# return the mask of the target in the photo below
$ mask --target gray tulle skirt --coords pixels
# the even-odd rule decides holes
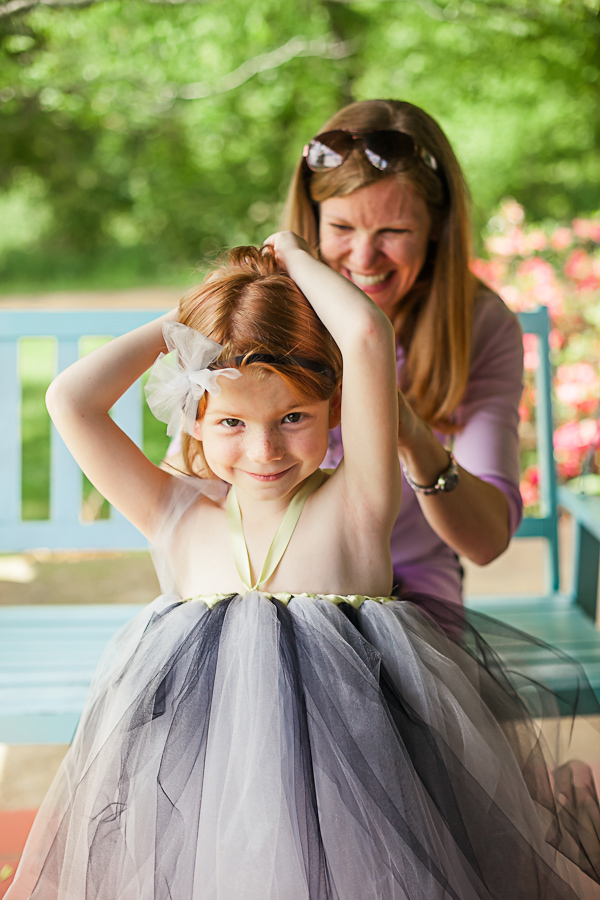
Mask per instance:
[[[563,700],[545,685],[503,668],[494,649],[500,642],[532,640],[494,621],[417,596],[409,600],[341,602],[301,595],[284,602],[254,591],[208,604],[161,596],[134,619],[111,641],[98,668],[74,742],[38,815],[8,900],[400,900],[571,900],[600,897],[600,812],[591,774],[585,765],[561,760],[563,731],[572,729],[573,717],[556,715]],[[573,667],[572,678],[584,678],[572,661],[546,647],[554,665]]]

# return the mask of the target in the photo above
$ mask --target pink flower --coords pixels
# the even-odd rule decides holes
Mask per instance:
[[[573,235],[570,228],[565,227],[557,227],[551,237],[550,242],[552,248],[558,251],[563,250],[570,246],[573,242]]]
[[[521,293],[518,288],[513,285],[504,285],[498,289],[498,293],[508,306],[512,310],[516,312],[524,310],[535,304],[527,303],[525,297]]]
[[[592,274],[592,260],[586,251],[582,248],[576,248],[569,256],[564,267],[564,274],[576,281],[580,281],[588,277]]]
[[[573,232],[579,237],[585,240],[590,240],[596,243],[600,243],[600,220],[578,218],[572,221]]]
[[[525,244],[528,250],[533,251],[538,251],[546,249],[548,246],[548,239],[545,233],[540,229],[533,229],[526,235]]]
[[[501,283],[507,276],[507,268],[505,262],[499,259],[485,260],[476,258],[471,261],[470,267],[472,272],[481,280],[497,291]]]
[[[501,215],[513,224],[518,225],[524,221],[525,217],[525,212],[524,207],[520,204],[512,197],[503,198],[500,209]]]
[[[573,422],[568,422],[556,429],[554,433],[554,447],[556,451],[562,451],[580,453],[587,451],[594,441],[596,436],[598,424],[595,420],[588,418]]]
[[[517,276],[531,279],[538,284],[552,284],[555,280],[555,271],[551,264],[540,257],[535,256],[520,263],[517,270]]]
[[[552,350],[557,350],[563,347],[565,343],[565,336],[559,329],[555,327],[550,330],[549,337],[549,345]]]
[[[539,365],[539,347],[537,335],[527,333],[523,335],[524,357],[524,367],[526,371],[536,370]]]
[[[588,385],[594,385],[598,383],[598,376],[593,366],[589,363],[583,362],[571,364],[566,363],[559,366],[556,371],[557,380],[562,383],[569,382],[579,382]]]
[[[525,507],[530,507],[536,505],[539,501],[539,473],[537,465],[531,465],[524,471],[520,485],[520,491],[523,501]]]
[[[561,480],[567,480],[578,476],[581,472],[582,456],[570,453],[561,459],[558,455],[556,460],[557,468],[557,473]]]
[[[556,280],[556,273],[551,264],[539,257],[534,256],[522,261],[517,268],[517,278],[522,281],[531,305],[543,305],[548,307],[552,320],[562,314],[564,307],[564,300],[562,292]]]
[[[490,254],[503,257],[520,256],[526,248],[525,245],[523,232],[517,228],[512,228],[509,233],[492,235],[486,239],[485,244],[486,248]]]
[[[578,282],[577,289],[580,294],[590,293],[595,293],[600,287],[600,278],[593,273],[587,277]]]

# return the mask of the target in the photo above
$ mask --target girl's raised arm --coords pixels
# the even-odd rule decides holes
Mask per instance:
[[[343,357],[342,428],[345,480],[355,508],[382,521],[395,520],[400,502],[401,483],[397,446],[398,424],[398,404],[394,331],[389,319],[362,291],[347,279],[313,257],[302,239],[290,232],[281,232],[268,239],[281,263],[309,301],[315,311],[338,345]]]
[[[167,351],[161,330],[165,321],[176,320],[178,311],[176,309],[158,319],[112,341],[79,360],[56,377],[48,389],[46,401],[49,412],[61,436],[80,467],[101,494],[142,532],[149,537],[151,519],[163,490],[173,476],[154,465],[109,416],[109,410],[125,392],[153,363],[160,352]]]

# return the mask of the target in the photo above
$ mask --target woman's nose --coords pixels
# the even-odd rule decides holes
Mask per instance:
[[[357,231],[352,237],[352,245],[349,260],[356,271],[368,274],[368,271],[376,262],[380,252],[377,242],[377,237]]]
[[[279,436],[269,430],[262,430],[252,435],[247,451],[248,458],[255,462],[267,463],[281,459],[285,453]]]

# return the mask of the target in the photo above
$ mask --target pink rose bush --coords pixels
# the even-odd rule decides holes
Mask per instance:
[[[512,198],[506,198],[488,224],[484,243],[485,255],[473,261],[472,269],[479,278],[499,293],[511,309],[518,311],[533,309],[540,305],[548,307],[552,327],[550,335],[551,360],[554,374],[554,449],[558,475],[563,481],[581,475],[583,462],[591,463],[593,471],[600,471],[600,237],[600,218],[577,218],[568,225],[551,222],[528,225],[524,208]],[[520,406],[522,457],[522,473],[521,489],[526,511],[534,512],[539,502],[535,441],[535,391],[533,375],[539,361],[537,337],[524,335],[525,388]]]

